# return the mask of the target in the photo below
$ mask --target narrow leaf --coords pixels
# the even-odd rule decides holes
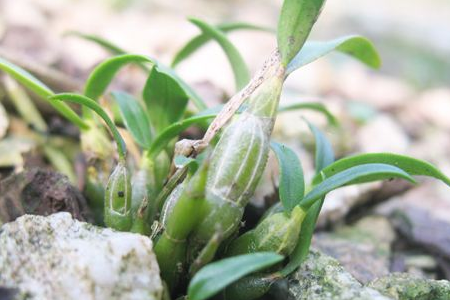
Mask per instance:
[[[222,48],[227,56],[233,70],[235,78],[235,82],[237,90],[242,89],[250,80],[250,74],[246,64],[239,52],[235,47],[228,39],[223,32],[216,28],[200,20],[196,19],[190,19],[190,22],[197,26],[203,33],[207,35],[211,38],[218,42],[218,43]]]
[[[97,44],[107,50],[114,55],[118,55],[125,54],[128,52],[123,49],[109,41],[101,37],[94,35],[89,34],[85,34],[81,32],[75,31],[70,31],[65,33],[66,36],[70,36],[77,37],[83,39],[87,41],[93,42]]]
[[[303,102],[301,103],[297,103],[289,105],[279,107],[278,112],[285,112],[295,110],[299,110],[304,109],[316,111],[323,114],[327,119],[328,123],[330,123],[330,125],[337,126],[339,125],[339,123],[335,116],[326,108],[326,106],[321,103],[315,102]]]
[[[172,63],[172,67],[174,67],[187,58],[209,41],[211,40],[211,36],[207,34],[201,33],[193,38],[189,41],[187,43],[182,49],[178,51],[174,58]],[[250,30],[263,31],[270,32],[274,30],[268,28],[247,23],[238,22],[234,23],[230,23],[220,24],[215,27],[225,33],[237,30]]]
[[[283,260],[283,257],[275,253],[265,252],[261,252],[259,253],[247,254],[224,259],[210,264],[201,269],[194,277],[191,281],[188,288],[188,298],[191,300],[204,300],[216,294],[232,283],[247,275],[256,271],[261,270],[277,263]]]
[[[36,129],[44,133],[47,129],[47,125],[38,109],[35,104],[26,93],[24,88],[18,84],[15,80],[10,77],[6,77],[3,82],[5,90],[8,95],[8,97],[23,120],[34,127]]]
[[[158,71],[165,74],[169,76],[178,83],[178,84],[184,91],[187,96],[189,96],[189,99],[193,101],[194,105],[201,111],[207,108],[207,106],[200,96],[184,81],[176,74],[174,70],[159,63],[158,63],[156,67],[157,67]]]
[[[184,113],[188,102],[188,97],[185,92],[175,80],[170,76],[164,73],[160,72],[157,68],[153,68],[151,71],[143,90],[143,98],[145,102],[150,119],[154,129],[158,132],[162,131],[163,129],[171,124],[180,120]]]
[[[43,83],[31,74],[25,70],[14,64],[0,57],[0,69],[7,73],[12,77],[36,94],[41,97],[45,99],[49,96],[54,95],[53,91]]]
[[[307,212],[307,214],[302,224],[297,245],[292,253],[291,252],[289,263],[279,272],[284,276],[288,275],[300,266],[301,263],[305,260],[308,255],[316,223],[326,197],[323,197],[311,206]],[[334,152],[330,143],[322,132],[317,129],[314,125],[308,123],[309,126],[314,135],[316,148],[315,155],[315,161],[316,175],[324,168],[334,162]]]
[[[79,34],[78,36],[84,38],[89,41],[91,41],[106,49],[114,54],[125,54],[117,57],[125,56],[125,57],[116,59],[110,58],[116,63],[120,63],[121,60],[126,60],[128,59],[133,60],[128,63],[134,63],[141,67],[145,71],[151,70],[144,65],[149,62],[157,65],[158,70],[170,76],[177,81],[179,85],[183,88],[185,92],[190,98],[194,103],[199,110],[203,110],[207,107],[203,100],[180,78],[178,77],[172,69],[166,67],[159,63],[155,60],[151,58],[138,55],[129,54],[124,50],[108,41],[105,40],[100,37],[96,36]],[[88,89],[89,94],[86,94],[87,86],[85,89],[85,95],[98,96],[96,97],[91,97],[97,99],[103,93],[107,86],[121,66],[116,69],[112,68],[113,73],[110,78],[108,83],[105,87],[100,86],[99,90],[95,90],[94,84]],[[125,55],[132,56],[139,56],[135,59],[128,57],[127,59]],[[123,65],[128,64],[125,61]],[[144,58],[141,60],[142,56]]]
[[[145,149],[147,149],[151,146],[152,136],[150,125],[151,127],[150,122],[147,115],[145,111],[140,104],[137,99],[130,95],[126,93],[122,92],[113,92],[111,94],[117,103],[119,108],[120,113],[126,127],[133,137],[138,144]]]
[[[367,39],[361,36],[347,36],[339,38],[333,40],[324,42],[314,41],[306,42],[303,48],[297,54],[288,65],[286,73],[289,74],[303,66],[304,66],[335,50],[359,60],[370,67],[375,68],[379,68],[381,64],[381,60],[373,44]]]
[[[330,177],[345,170],[362,164],[379,163],[395,166],[403,170],[411,175],[419,175],[432,177],[442,181],[446,184],[450,186],[450,179],[433,165],[425,161],[406,156],[388,153],[368,153],[344,158],[337,161],[327,167],[321,171],[321,175],[316,175],[313,180],[315,184],[319,183],[322,177],[325,178]]]
[[[277,39],[283,65],[287,66],[300,50],[308,37],[310,32],[320,13],[325,0],[285,0],[282,7],[278,25]]]
[[[50,103],[53,107],[67,119],[75,125],[76,125],[81,129],[86,129],[89,127],[69,106],[64,103],[54,100],[48,98],[55,93],[43,83],[25,70],[14,64],[0,57],[0,70],[2,70],[19,82],[34,93]]]
[[[150,63],[154,64],[154,60],[144,55],[128,54],[116,56],[107,59],[95,67],[95,68],[91,73],[88,79],[87,79],[84,91],[84,95],[96,101],[105,91],[108,86],[111,82],[118,71],[123,67],[128,64]]]
[[[305,189],[303,172],[301,164],[295,152],[286,146],[275,142],[271,142],[271,147],[276,155],[278,161],[280,174],[279,185],[279,195],[281,203],[286,211],[291,211],[299,202],[303,198]]]
[[[391,165],[376,163],[371,164],[365,164],[353,167],[345,170],[325,179],[310,191],[302,200],[300,204],[303,208],[308,209],[316,201],[324,196],[331,191],[348,184],[381,180],[396,178],[402,178],[414,183],[414,179],[407,173],[401,169]]]
[[[149,155],[154,157],[160,153],[160,151],[164,149],[171,140],[175,138],[183,131],[194,124],[198,124],[203,122],[209,119],[216,117],[216,113],[207,115],[196,116],[177,122],[166,128],[155,138],[149,150]]]
[[[317,127],[312,124],[308,122],[308,125],[313,134],[315,138],[315,147],[316,145],[315,154],[315,163],[316,175],[324,168],[334,162],[335,158],[333,149],[330,142],[326,137]]]
[[[68,101],[80,104],[87,107],[92,110],[104,120],[117,144],[118,153],[121,160],[125,160],[126,152],[126,147],[125,143],[123,139],[118,131],[116,126],[103,109],[96,101],[88,97],[81,95],[70,93],[60,93],[62,94],[57,94],[51,97],[51,99],[63,101]]]

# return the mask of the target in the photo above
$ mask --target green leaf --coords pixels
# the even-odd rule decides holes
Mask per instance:
[[[160,151],[164,149],[171,140],[175,138],[183,131],[192,125],[201,123],[209,119],[216,117],[216,113],[207,115],[194,116],[190,118],[177,122],[166,128],[155,138],[149,150],[149,155],[152,157],[156,157],[160,152]]]
[[[117,144],[118,153],[121,160],[125,161],[126,151],[126,146],[124,141],[117,129],[117,128],[106,112],[103,109],[96,101],[88,97],[81,95],[70,93],[60,93],[62,94],[57,94],[51,97],[52,100],[68,101],[77,103],[87,107],[92,110],[100,116],[104,121],[110,130],[113,137]]]
[[[126,93],[122,92],[112,92],[111,94],[118,105],[120,113],[126,127],[133,137],[138,144],[145,149],[147,149],[150,147],[152,139],[151,127],[150,122],[147,115],[145,111],[140,104],[137,99],[130,95]]]
[[[194,53],[198,49],[211,40],[211,36],[203,33],[201,33],[193,38],[189,41],[187,43],[182,49],[178,51],[174,58],[172,63],[172,67],[174,67]],[[215,27],[225,33],[237,30],[249,30],[266,31],[268,32],[273,31],[272,29],[251,24],[247,23],[238,22],[234,23],[230,23],[220,24]]]
[[[0,69],[2,70],[15,79],[27,88],[39,96],[45,99],[49,96],[54,95],[53,91],[43,83],[31,74],[25,70],[14,64],[0,57]]]
[[[308,211],[306,216],[302,223],[298,241],[296,246],[290,256],[288,264],[281,270],[279,272],[283,278],[287,276],[297,269],[301,264],[308,256],[312,238],[318,217],[324,201],[324,198],[323,198],[313,204]]]
[[[183,89],[199,110],[207,108],[206,104],[204,102],[192,88],[188,85],[171,69],[159,63],[153,58],[141,55],[131,54],[125,54],[116,56],[109,59],[98,65],[91,74],[88,80],[87,84],[89,83],[85,88],[85,95],[95,99],[102,95],[112,79],[121,67],[129,63],[134,63],[141,67],[146,71],[150,71],[145,65],[145,63],[151,63],[157,67],[159,71],[173,78]],[[107,44],[99,42],[101,38],[93,36],[93,39],[87,39],[95,42],[110,51],[114,51],[111,47],[116,48],[116,50],[125,51],[120,48],[104,40]],[[91,79],[94,81],[90,84]],[[98,87],[96,85],[100,83]]]
[[[279,19],[277,36],[278,46],[281,56],[283,65],[287,66],[300,50],[308,37],[310,32],[320,13],[325,0],[284,0]]]
[[[404,179],[414,183],[414,179],[407,173],[401,169],[391,165],[376,163],[365,164],[352,167],[325,179],[315,187],[301,200],[300,204],[303,208],[308,209],[317,200],[325,196],[329,192],[345,185],[356,183],[390,179],[395,177]]]
[[[0,70],[2,70],[19,82],[34,93],[47,101],[60,113],[67,119],[75,125],[76,125],[81,129],[88,129],[89,127],[71,108],[64,103],[54,100],[48,98],[54,95],[53,91],[43,83],[25,70],[14,64],[0,57]]]
[[[381,60],[373,44],[367,39],[365,37],[352,35],[354,36],[347,36],[324,42],[314,41],[306,42],[303,48],[297,54],[288,65],[285,73],[289,74],[303,66],[304,66],[335,50],[359,60],[370,67],[375,68],[379,68],[381,65]]]
[[[123,67],[128,64],[135,63],[133,64],[148,63],[155,64],[154,60],[148,57],[143,55],[131,54],[125,54],[123,55],[115,56],[105,60],[94,68],[87,80],[84,91],[84,95],[96,101],[105,91],[108,86],[111,82],[118,71]]]
[[[275,253],[265,252],[260,252],[227,258],[210,264],[202,268],[194,277],[191,281],[188,288],[188,298],[191,300],[205,300],[221,291],[230,284],[247,275],[256,271],[261,270],[277,263],[283,260],[283,257]]]
[[[271,147],[276,155],[278,161],[280,173],[279,186],[279,194],[281,203],[286,211],[291,211],[299,202],[303,198],[305,189],[303,172],[301,164],[295,152],[286,146],[275,142],[271,142]]]
[[[279,107],[278,112],[285,112],[295,110],[304,109],[316,111],[321,113],[326,117],[329,124],[333,126],[338,126],[339,124],[338,120],[336,118],[326,107],[326,106],[321,103],[313,102],[301,102],[303,103],[298,103]]]
[[[198,160],[193,158],[184,156],[183,155],[179,155],[174,158],[174,164],[178,169],[182,168],[187,167],[189,168],[191,172],[195,172],[198,168],[199,164]]]
[[[293,252],[291,253],[289,262],[280,272],[283,276],[287,276],[300,266],[300,265],[306,258],[309,252],[312,238],[319,214],[322,208],[325,198],[323,197],[310,207],[303,221],[297,244]],[[315,162],[316,174],[318,174],[322,169],[334,162],[334,152],[330,143],[322,132],[318,130],[315,126],[308,122],[309,126],[314,135],[316,147],[315,156]]]
[[[3,86],[6,92],[11,103],[14,105],[15,109],[20,116],[26,123],[31,125],[35,129],[41,132],[47,131],[48,127],[41,114],[37,108],[35,104],[30,98],[23,87],[15,80],[10,77],[6,77],[3,81]],[[0,121],[2,117],[4,116],[0,116]],[[0,128],[0,132],[2,131]],[[0,137],[1,139],[1,132]]]
[[[159,63],[158,62],[156,68],[157,68],[159,72],[163,73],[169,76],[178,83],[179,86],[183,89],[185,93],[194,104],[200,111],[205,109],[208,107],[207,106],[200,96],[184,81],[176,74],[174,70]]]
[[[411,175],[419,175],[432,177],[442,181],[446,184],[450,186],[450,179],[433,165],[425,161],[406,156],[388,153],[368,153],[344,158],[339,160],[328,166],[321,171],[321,175],[316,175],[313,180],[313,183],[317,184],[324,178],[330,177],[345,170],[362,164],[377,163],[381,163],[398,167]]]
[[[184,91],[176,81],[170,76],[159,71],[158,68],[153,68],[151,71],[143,90],[143,96],[151,122],[156,132],[159,132],[171,124],[178,121],[182,118],[188,102],[188,97]]]
[[[70,31],[63,34],[66,36],[71,36],[80,38],[97,44],[107,50],[114,55],[126,54],[128,52],[123,49],[107,40],[101,37],[94,35],[89,34],[85,34],[81,32],[75,31]]]
[[[315,126],[307,121],[309,127],[315,138],[315,143],[316,147],[315,152],[315,169],[317,174],[324,168],[334,162],[335,158],[333,149],[330,142],[322,132]]]
[[[235,83],[238,90],[242,89],[250,80],[250,74],[247,66],[245,62],[239,52],[235,47],[228,39],[223,32],[216,28],[200,20],[191,18],[190,22],[197,26],[202,32],[210,38],[216,40],[222,48],[227,56],[233,70],[235,78]]]

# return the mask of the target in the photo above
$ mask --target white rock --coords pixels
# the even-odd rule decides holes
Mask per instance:
[[[414,93],[411,87],[404,82],[393,77],[376,75],[368,71],[366,67],[356,62],[352,63],[349,63],[344,67],[340,71],[337,77],[339,83],[338,88],[344,96],[344,98],[351,100],[364,102],[378,109],[390,109],[404,106]]]
[[[3,225],[0,232],[0,286],[15,287],[19,289],[21,293],[31,295],[33,299],[82,299],[86,300],[139,299],[154,300],[161,299],[162,291],[162,284],[156,259],[152,251],[152,243],[149,238],[135,234],[119,232],[98,227],[72,219],[71,215],[67,213],[59,213],[47,217],[26,215],[19,218],[14,222]]]
[[[393,118],[386,114],[381,114],[361,128],[357,135],[357,141],[359,152],[384,152],[405,153],[408,149],[410,142],[406,133],[403,129]]]
[[[9,122],[8,117],[6,111],[4,107],[0,101],[0,139],[2,139],[5,135],[9,125]]]
[[[438,127],[446,130],[450,130],[450,89],[438,89],[430,90],[422,94],[419,100],[412,102],[411,105],[407,106],[406,112],[408,113],[408,116],[414,117],[414,120],[423,123],[430,123]]]

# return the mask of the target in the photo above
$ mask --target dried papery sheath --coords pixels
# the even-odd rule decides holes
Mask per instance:
[[[132,185],[132,204],[131,208],[134,217],[137,212],[144,198],[149,198],[149,188],[152,184],[151,176],[150,172],[146,169],[141,169],[133,174],[131,183]]]
[[[174,207],[181,195],[185,186],[187,180],[182,183],[175,187],[175,188],[172,192],[168,197],[165,202],[161,212],[161,216],[160,218],[163,228],[165,228],[167,224],[167,222],[169,218],[170,217]]]
[[[140,169],[139,171],[133,174],[131,185],[132,187],[132,193],[131,212],[132,216],[133,224],[130,230],[133,232],[142,234],[146,235],[150,233],[151,229],[151,223],[153,221],[148,218],[149,211],[153,211],[147,207],[154,204],[153,189],[152,190],[154,180],[152,178],[151,172],[146,169]]]
[[[131,201],[132,197],[131,192],[131,181],[129,172],[124,161],[120,160],[118,164],[115,168],[110,177],[107,184],[105,194],[105,224],[109,227],[123,231],[129,230],[132,224]]]
[[[248,100],[248,108],[234,121],[224,131],[210,159],[211,163],[209,168],[205,194],[206,198],[204,217],[194,231],[191,237],[194,243],[199,244],[206,243],[216,231],[220,231],[224,239],[230,236],[239,226],[244,209],[255,189],[266,165],[268,154],[270,137],[273,127],[284,78],[284,69],[279,62],[279,56],[275,55],[267,66],[265,80],[253,93]]]

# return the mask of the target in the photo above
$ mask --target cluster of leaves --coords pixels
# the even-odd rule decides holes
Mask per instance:
[[[179,77],[173,69],[208,41],[213,40],[219,44],[227,56],[233,71],[237,90],[244,88],[250,81],[249,71],[240,53],[225,34],[234,30],[259,30],[271,32],[273,30],[244,23],[221,24],[214,26],[197,19],[190,19],[191,23],[198,27],[201,33],[188,42],[176,55],[170,68],[148,56],[132,54],[100,37],[78,33],[69,34],[97,43],[115,55],[95,67],[86,82],[83,94],[66,93],[56,94],[43,83],[26,71],[0,57],[0,68],[37,95],[48,101],[57,111],[80,129],[81,135],[88,136],[102,126],[97,115],[106,123],[116,141],[120,162],[126,164],[131,159],[126,157],[126,144],[115,124],[123,125],[130,134],[134,143],[140,146],[140,159],[136,162],[135,175],[142,170],[150,173],[143,182],[133,182],[132,216],[128,225],[117,229],[134,231],[144,234],[150,234],[150,225],[157,220],[162,204],[156,199],[165,198],[174,187],[170,183],[180,183],[182,176],[174,181],[166,180],[171,174],[170,166],[172,159],[177,167],[197,165],[194,160],[183,157],[174,157],[174,143],[184,130],[193,125],[203,125],[217,115],[220,107],[210,108],[192,88]],[[330,143],[322,132],[312,124],[308,124],[315,139],[315,174],[310,184],[305,184],[301,163],[295,152],[286,146],[272,141],[271,147],[279,162],[279,202],[267,213],[284,212],[288,215],[298,206],[306,213],[294,250],[286,257],[276,253],[261,252],[236,256],[216,261],[202,268],[191,280],[187,292],[189,300],[203,300],[215,295],[228,286],[250,274],[284,262],[281,268],[265,276],[274,280],[290,275],[307,257],[316,222],[326,196],[330,192],[343,186],[397,177],[413,182],[412,174],[434,177],[450,185],[450,179],[429,163],[402,155],[379,153],[355,155],[335,161],[334,153]],[[348,36],[325,42],[305,41],[322,8],[324,0],[284,0],[277,31],[278,45],[287,76],[294,71],[333,51],[337,51],[349,55],[374,68],[380,67],[380,60],[371,42],[361,36]],[[147,80],[140,96],[133,95],[120,91],[107,92],[108,87],[119,70],[129,64],[138,65],[146,75]],[[337,119],[320,103],[303,103],[278,108],[279,113],[295,109],[310,109],[323,113],[333,126],[337,126]],[[111,119],[110,114],[97,102],[102,96],[111,99],[110,106],[116,105],[119,113]],[[103,200],[105,182],[100,180],[100,196],[87,193],[93,207],[97,201],[106,206],[109,199]],[[72,101],[84,106],[81,117],[62,101]],[[128,205],[122,200],[117,202],[127,209]],[[87,178],[95,184],[99,178]],[[100,220],[105,217],[100,210]],[[193,105],[192,109],[188,105],[190,100]],[[128,183],[120,181],[125,187]]]

